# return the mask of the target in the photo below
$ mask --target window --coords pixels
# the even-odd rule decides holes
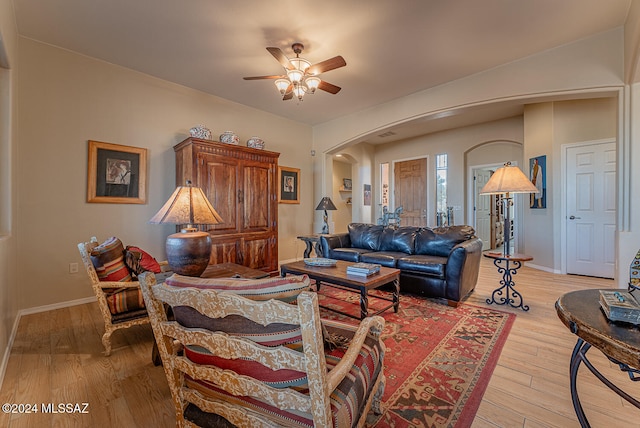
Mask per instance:
[[[437,154],[436,159],[436,222],[438,226],[449,224],[447,216],[448,214],[447,205],[447,175],[448,163],[447,154]]]

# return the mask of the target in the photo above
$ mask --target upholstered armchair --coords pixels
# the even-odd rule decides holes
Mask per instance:
[[[128,328],[135,325],[145,324],[149,322],[147,311],[140,291],[139,282],[132,280],[131,273],[125,263],[125,250],[120,241],[113,238],[105,242],[103,254],[108,254],[110,261],[104,265],[100,275],[98,273],[91,259],[91,253],[100,246],[96,239],[92,237],[92,241],[79,243],[78,248],[85,268],[91,283],[105,326],[105,331],[102,337],[106,357],[111,354],[111,336],[115,330]],[[169,268],[166,262],[158,263],[160,270],[168,270]]]
[[[260,426],[359,427],[364,425],[369,409],[378,412],[385,382],[383,364],[385,348],[379,337],[384,327],[384,319],[376,316],[363,319],[358,326],[321,320],[316,293],[309,291],[310,283],[307,276],[248,280],[191,278],[174,275],[159,285],[151,272],[140,275],[141,286],[175,406],[178,426],[228,426],[251,427]],[[167,320],[167,305],[173,309],[174,321]]]

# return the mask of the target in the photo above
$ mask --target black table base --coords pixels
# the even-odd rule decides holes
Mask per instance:
[[[529,306],[523,304],[523,297],[515,288],[515,283],[513,280],[513,275],[515,275],[522,265],[520,261],[505,259],[494,259],[494,264],[497,268],[499,273],[503,274],[503,278],[500,282],[501,286],[492,292],[491,299],[486,299],[486,303],[489,304],[508,305],[515,308],[520,308],[525,311],[530,310]],[[500,266],[504,262],[506,266]]]

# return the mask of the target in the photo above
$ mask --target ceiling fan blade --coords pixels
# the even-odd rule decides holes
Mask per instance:
[[[294,67],[290,62],[289,60],[280,48],[274,47],[267,47],[266,49],[271,53],[282,66],[286,69],[290,70],[294,68]]]
[[[335,69],[346,66],[346,62],[342,56],[337,56],[310,66],[306,71],[306,74],[310,74],[315,75]]]
[[[259,76],[243,77],[244,80],[255,80],[270,79],[274,79],[283,78],[286,76],[278,75],[270,75],[266,76]]]
[[[341,89],[342,88],[322,80],[317,88],[323,90],[332,94],[337,94]]]
[[[293,92],[291,91],[292,92],[288,92],[283,96],[282,100],[284,101],[289,100],[293,98]]]

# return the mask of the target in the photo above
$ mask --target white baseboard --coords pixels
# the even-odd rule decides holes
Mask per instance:
[[[526,262],[525,265],[532,268],[550,273],[557,274],[561,274],[563,273],[559,270],[554,269],[530,263],[531,262]]]
[[[0,390],[2,387],[8,362],[21,318],[25,315],[39,313],[53,310],[68,307],[89,303],[96,301],[96,297],[89,297],[85,298],[48,305],[19,310],[14,321],[12,328],[2,360],[0,367]]]

